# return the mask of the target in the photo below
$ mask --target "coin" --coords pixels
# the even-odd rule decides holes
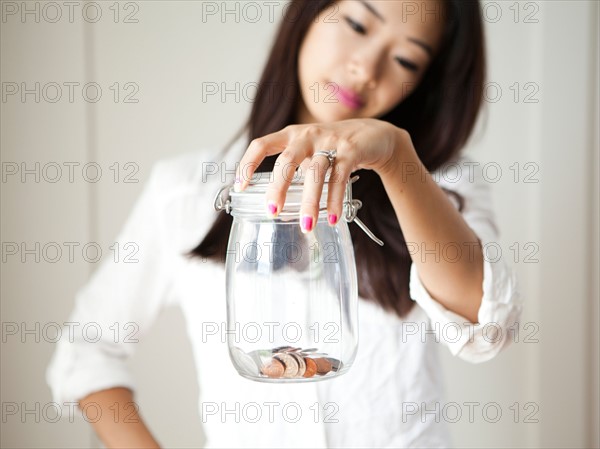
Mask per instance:
[[[287,352],[288,352],[291,350],[297,349],[289,346],[281,346],[272,349],[272,353]],[[296,348],[298,349],[300,348]]]
[[[304,359],[306,367],[303,377],[307,378],[312,377],[316,374],[317,370],[317,365],[315,361],[311,358],[308,357],[304,358]]]
[[[237,347],[231,347],[231,354],[236,361],[239,368],[243,370],[247,374],[253,376],[258,375],[258,370],[255,361],[250,354],[246,354],[243,350]]]
[[[341,361],[330,356],[326,353],[318,352],[318,348],[301,348],[289,346],[280,346],[272,349],[258,350],[248,353],[260,368],[260,373],[271,378],[309,378],[317,375],[324,376],[331,372],[336,372],[340,370],[342,366]]]
[[[270,363],[262,367],[261,372],[265,375],[271,378],[279,378],[283,376],[285,370],[285,366],[280,360],[276,359],[272,359]]]
[[[304,374],[306,370],[306,364],[304,358],[300,355],[294,352],[290,352],[289,354],[295,359],[298,364],[298,370],[296,374],[296,377],[302,377]]]
[[[285,370],[283,374],[283,378],[288,378],[295,377],[297,373],[299,368],[298,363],[294,357],[289,354],[284,352],[281,352],[274,355],[274,358],[282,362],[285,367]]]
[[[321,357],[313,359],[315,361],[317,368],[317,374],[324,375],[331,371],[332,369],[332,364],[327,358]]]
[[[327,357],[327,359],[332,365],[332,370],[337,372],[340,369],[341,365],[341,364],[340,360],[331,357]]]

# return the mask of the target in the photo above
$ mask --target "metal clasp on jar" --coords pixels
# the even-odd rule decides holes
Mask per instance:
[[[216,211],[220,211],[225,210],[225,212],[229,214],[231,211],[231,197],[229,192],[233,185],[233,182],[224,185],[217,193],[214,200],[214,207]],[[223,194],[226,190],[227,196],[223,199]]]
[[[381,246],[385,245],[382,240],[375,236],[373,232],[357,217],[358,210],[362,207],[362,203],[360,200],[352,198],[352,184],[358,180],[359,176],[357,175],[352,177],[347,184],[344,201],[344,219],[348,222],[354,222],[374,241]]]
[[[352,198],[352,184],[358,180],[359,176],[357,175],[352,177],[347,184],[343,203],[344,209],[344,220],[349,223],[354,222],[375,242],[381,246],[385,243],[375,235],[357,216],[358,210],[362,207],[362,203],[360,200]],[[224,210],[227,213],[231,213],[231,197],[229,193],[234,183],[228,183],[218,190],[214,200],[214,207],[216,211],[220,211]],[[226,196],[222,195],[226,192]]]

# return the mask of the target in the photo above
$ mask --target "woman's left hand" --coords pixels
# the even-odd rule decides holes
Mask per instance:
[[[271,182],[266,193],[267,209],[272,216],[276,216],[284,205],[286,193],[298,167],[305,176],[300,214],[302,231],[306,232],[311,231],[318,217],[318,210],[324,182],[329,165],[329,161],[326,157],[318,156],[313,159],[313,155],[318,151],[335,149],[337,153],[329,180],[327,206],[329,224],[334,225],[342,214],[344,196],[346,185],[351,173],[359,169],[374,169],[380,176],[398,165],[402,148],[412,144],[407,132],[387,122],[371,118],[367,119],[354,119],[328,123],[320,123],[301,125],[290,125],[279,131],[253,140],[241,160],[236,175],[236,190],[243,190],[249,182],[254,172],[265,157],[281,153],[275,163]]]

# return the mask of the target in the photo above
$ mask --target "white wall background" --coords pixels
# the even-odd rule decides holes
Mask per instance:
[[[72,19],[65,3],[14,2],[2,1],[0,60],[2,88],[1,119],[1,308],[2,332],[1,355],[2,447],[99,447],[90,426],[80,418],[55,420],[43,374],[53,351],[51,322],[64,323],[72,307],[75,293],[98,264],[86,261],[81,249],[89,241],[100,246],[105,257],[112,257],[111,244],[156,160],[182,152],[221,145],[237,130],[248,113],[251,102],[228,95],[223,103],[217,94],[202,102],[203,83],[225,83],[226,87],[257,81],[284,4],[278,1],[273,18],[264,2],[257,3],[263,19],[251,24],[254,13],[245,3],[227,2],[227,9],[239,8],[239,18],[202,15],[207,1],[74,2]],[[501,248],[518,270],[526,307],[517,344],[487,364],[471,366],[443,352],[448,402],[457,402],[466,414],[465,402],[479,402],[471,423],[466,415],[451,427],[457,447],[598,447],[598,313],[598,4],[594,1],[484,2],[489,56],[489,83],[487,111],[468,149],[481,163],[497,164],[503,171],[494,188],[494,200],[502,233]],[[179,310],[167,310],[138,348],[131,365],[138,381],[137,400],[148,423],[163,444],[169,447],[194,447],[203,443],[196,405],[195,373]],[[88,82],[98,83],[103,95],[96,103],[84,100],[82,86]],[[484,404],[497,403],[503,414],[497,423],[490,422],[494,416],[481,414]],[[38,81],[40,95],[9,95],[13,87],[32,89]],[[83,175],[95,177],[94,168],[81,172],[86,162],[102,168],[99,182],[87,182]],[[33,253],[23,256],[21,244],[30,249],[39,244],[39,262]],[[78,242],[71,262],[65,242]],[[9,175],[23,164],[35,173]],[[79,83],[70,102],[67,82]],[[53,83],[61,85],[62,97],[53,103],[56,93]],[[168,351],[166,343],[176,341],[179,352]],[[56,175],[56,164],[63,168],[60,179],[49,183]],[[73,182],[69,181],[68,164],[74,163]],[[64,251],[54,264],[56,245]],[[207,2],[222,9],[223,2]],[[538,342],[523,342],[528,335]],[[85,91],[93,99],[95,89]],[[99,9],[103,15],[93,22]],[[40,163],[36,181],[35,164]]]

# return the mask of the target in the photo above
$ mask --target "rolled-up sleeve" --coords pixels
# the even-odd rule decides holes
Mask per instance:
[[[134,389],[134,382],[127,366],[127,360],[134,351],[141,337],[152,323],[163,305],[168,302],[171,280],[169,240],[161,207],[161,186],[160,165],[156,164],[149,180],[115,242],[115,250],[105,258],[89,281],[77,294],[74,309],[55,351],[46,372],[46,380],[51,389],[54,400],[59,404],[76,402],[91,393],[108,388],[120,386]]]
[[[472,324],[466,318],[447,309],[440,303],[432,298],[420,280],[416,265],[412,264],[410,278],[410,295],[427,314],[433,327],[440,331],[440,341],[449,347],[452,354],[472,363],[483,362],[496,356],[510,341],[510,328],[518,322],[522,308],[514,268],[510,267],[501,256],[501,251],[495,251],[500,247],[498,240],[499,235],[494,216],[491,198],[490,185],[484,179],[478,165],[464,156],[453,164],[459,167],[461,175],[452,181],[442,175],[443,169],[433,175],[440,187],[453,191],[461,195],[464,201],[462,215],[466,222],[476,234],[484,249],[483,290],[482,302],[478,314],[478,323]]]

